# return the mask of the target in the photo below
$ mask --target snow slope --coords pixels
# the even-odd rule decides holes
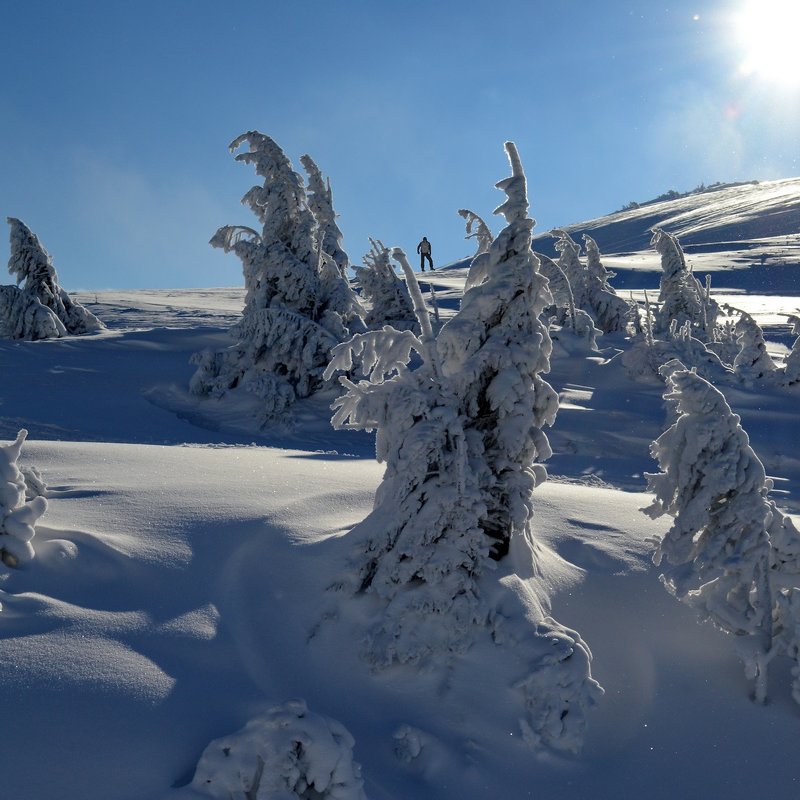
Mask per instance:
[[[256,431],[246,402],[234,408],[188,395],[189,355],[204,346],[220,346],[239,306],[240,290],[177,292],[83,293],[78,298],[108,325],[108,331],[86,337],[29,343],[0,341],[0,435],[8,441],[22,425],[31,430],[22,461],[43,471],[50,504],[34,539],[37,557],[27,571],[0,571],[0,651],[5,739],[0,797],[15,800],[192,800],[204,797],[190,782],[202,753],[212,740],[234,733],[260,714],[300,697],[312,712],[340,722],[352,736],[366,794],[372,800],[418,798],[687,798],[768,796],[777,800],[800,797],[795,754],[800,711],[789,695],[788,664],[774,664],[770,705],[755,707],[731,641],[707,626],[665,592],[650,561],[653,540],[668,524],[645,517],[644,471],[657,469],[647,449],[665,425],[661,387],[628,381],[618,361],[622,340],[604,336],[596,353],[557,341],[550,379],[561,398],[547,483],[535,490],[535,532],[544,547],[542,569],[557,620],[579,631],[594,653],[593,672],[607,692],[591,715],[584,750],[574,758],[533,752],[521,739],[510,669],[487,646],[474,649],[446,676],[399,666],[375,676],[358,657],[358,619],[328,590],[348,567],[348,530],[368,513],[383,470],[374,462],[374,440],[366,434],[331,430],[327,397],[300,403],[296,429]],[[777,484],[779,505],[798,513],[797,390],[741,390],[725,392]],[[797,309],[797,297],[763,297],[752,306],[778,356],[790,341],[784,315]],[[456,308],[466,274],[455,267],[430,275],[443,317]]]
[[[763,294],[797,294],[800,290],[797,270],[800,266],[800,178],[721,186],[674,199],[647,203],[597,219],[564,227],[579,242],[580,234],[587,233],[595,240],[604,256],[604,263],[618,273],[613,283],[617,289],[652,288],[658,285],[660,266],[658,256],[648,247],[652,229],[658,226],[678,236],[695,272],[711,272],[714,286],[759,292]],[[551,256],[555,256],[554,237],[548,233],[535,238],[534,249]]]

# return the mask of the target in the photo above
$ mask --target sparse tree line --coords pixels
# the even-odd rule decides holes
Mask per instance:
[[[654,556],[667,589],[734,637],[759,701],[767,697],[767,665],[779,653],[795,660],[793,694],[800,703],[800,536],[768,496],[770,483],[735,414],[713,383],[784,387],[800,382],[800,319],[792,319],[797,340],[782,366],[769,357],[762,331],[750,315],[719,306],[690,270],[676,236],[656,229],[651,243],[661,256],[662,276],[658,300],[641,305],[617,296],[595,241],[585,234],[582,249],[566,230],[557,231],[558,261],[534,254],[525,174],[515,145],[505,144],[512,175],[496,184],[507,198],[495,211],[506,223],[496,238],[478,214],[462,208],[467,237],[477,241],[460,309],[442,325],[432,320],[404,252],[373,239],[361,265],[351,265],[341,245],[330,185],[309,155],[300,159],[309,179],[305,183],[271,137],[251,130],[229,146],[264,179],[242,198],[259,221],[258,228],[231,224],[216,231],[210,244],[239,257],[244,273],[245,305],[229,348],[195,354],[191,393],[217,399],[242,390],[258,397],[263,425],[288,420],[294,402],[341,383],[343,391],[334,403],[333,427],[376,431],[376,458],[387,466],[370,515],[348,534],[353,556],[330,596],[363,605],[362,656],[375,671],[398,664],[447,666],[479,640],[491,641],[520,667],[521,730],[531,745],[575,752],[580,746],[588,710],[603,693],[591,674],[591,651],[579,634],[553,620],[543,600],[535,614],[521,607],[498,582],[513,573],[536,574],[539,562],[532,524],[534,488],[547,478],[542,463],[552,455],[545,430],[555,422],[559,399],[545,379],[555,342],[570,354],[597,350],[597,336],[616,334],[627,343],[620,359],[632,378],[665,381],[670,427],[651,447],[662,471],[649,477],[655,499],[645,513],[675,517]],[[30,339],[100,330],[102,324],[59,288],[51,261],[35,237],[19,220],[12,220],[12,270],[21,285],[0,293],[0,310],[10,336]],[[25,433],[0,450],[0,552],[7,566],[20,566],[31,559],[34,524],[47,507],[33,473],[28,484],[16,464]],[[356,295],[348,277],[351,268],[361,292]]]

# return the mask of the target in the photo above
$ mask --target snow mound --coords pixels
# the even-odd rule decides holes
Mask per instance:
[[[239,732],[213,741],[205,750],[198,765],[192,784],[194,789],[219,800],[241,797],[259,800],[366,800],[359,765],[353,761],[353,738],[339,722],[309,711],[304,700],[294,700],[272,709],[264,715],[253,719]]]

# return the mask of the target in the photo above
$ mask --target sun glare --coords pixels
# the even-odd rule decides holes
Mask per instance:
[[[735,15],[735,22],[738,39],[743,51],[743,58],[740,68],[743,75],[754,75],[771,82],[789,86],[800,86],[800,48],[797,43],[800,32],[800,0],[748,0]]]

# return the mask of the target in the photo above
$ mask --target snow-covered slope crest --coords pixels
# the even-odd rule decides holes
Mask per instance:
[[[684,244],[731,242],[797,234],[797,217],[800,212],[800,177],[780,180],[756,182],[725,186],[688,194],[682,197],[644,204],[595,219],[563,226],[569,232],[589,232],[604,252],[614,253],[647,249],[647,238],[655,227],[662,228],[679,237]]]

